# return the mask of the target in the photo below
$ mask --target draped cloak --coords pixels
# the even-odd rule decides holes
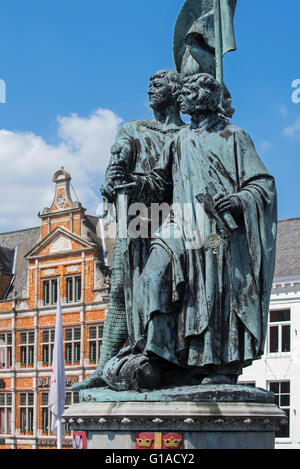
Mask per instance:
[[[237,363],[246,366],[263,354],[266,334],[269,304],[275,261],[275,250],[277,219],[277,198],[274,180],[261,161],[249,136],[244,131],[217,115],[201,124],[200,129],[183,128],[166,147],[155,169],[145,176],[139,176],[139,189],[136,193],[137,199],[158,202],[164,201],[171,188],[173,192],[173,204],[191,204],[191,221],[193,228],[197,225],[196,212],[197,196],[205,191],[209,183],[213,183],[217,191],[238,197],[242,208],[242,213],[237,221],[238,227],[229,237],[223,236],[220,246],[214,250],[204,246],[194,248],[187,244],[186,226],[175,219],[171,223],[173,232],[181,232],[181,236],[165,237],[160,230],[152,241],[151,253],[155,256],[150,269],[146,268],[140,277],[129,319],[131,342],[144,341],[144,351],[151,352],[177,365],[201,369],[207,365],[219,366]],[[204,238],[219,231],[218,224],[205,212],[202,229]],[[169,265],[165,264],[158,251],[168,253]]]
[[[112,342],[118,344],[118,351],[127,339],[119,332],[127,327],[129,334],[132,329],[132,314],[133,292],[137,287],[137,282],[148,258],[151,240],[151,236],[134,238],[129,236],[121,239],[118,229],[112,260],[112,282],[111,299],[105,323],[102,356],[111,355]],[[132,121],[122,126],[116,137],[115,144],[120,146],[123,152],[116,158],[124,164],[129,172],[137,174],[146,174],[153,170],[161,157],[166,142],[171,140],[179,132],[179,127],[166,129],[157,121]],[[112,157],[107,170],[106,180],[108,183],[110,166],[116,159]],[[130,221],[135,217],[129,213],[126,226],[130,226]],[[129,208],[131,203],[130,196],[127,203]],[[148,224],[149,220],[147,213],[146,218]],[[114,337],[121,334],[120,338]],[[105,351],[108,346],[109,350]]]

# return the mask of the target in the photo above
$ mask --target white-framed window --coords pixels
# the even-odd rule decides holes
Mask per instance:
[[[49,365],[47,366],[52,365],[55,334],[55,329],[50,329],[52,330],[43,330],[42,333],[42,359],[43,365]]]
[[[33,393],[25,392],[21,392],[20,395],[20,429],[21,433],[27,433],[32,434],[33,432],[33,425],[34,403],[34,395]]]
[[[12,393],[6,392],[0,392],[0,433],[3,434],[11,434],[12,409]]]
[[[44,391],[46,392],[42,392],[41,399],[41,403],[42,417],[41,421],[42,427],[41,429],[43,434],[48,436],[52,435],[51,430],[51,413],[48,407],[49,391]],[[67,392],[65,402],[65,409],[74,404],[79,403],[79,392]],[[65,426],[65,434],[71,434],[71,428],[70,424],[66,423]]]
[[[89,326],[89,361],[92,362],[98,363],[100,358],[102,342],[103,332],[103,325],[96,325],[98,326],[92,325],[94,326]]]
[[[42,392],[41,395],[41,408],[42,416],[41,422],[42,428],[41,428],[43,435],[45,435],[49,436],[51,433],[50,429],[51,415],[50,409],[48,408],[48,404],[49,392]]]
[[[35,337],[34,331],[23,331],[25,332],[20,332],[20,349],[21,365],[24,366],[33,366],[34,364],[34,335]]]
[[[80,344],[81,338],[81,329],[82,328],[78,327],[65,328],[65,357],[66,363],[70,365],[79,364],[80,362],[81,342]]]
[[[8,332],[0,332],[0,369],[7,368],[11,368],[12,366],[12,333]]]
[[[278,354],[287,353],[291,351],[291,314],[289,309],[282,310],[276,310],[270,311],[269,320],[268,348],[268,354]]]
[[[79,403],[79,393],[77,392],[66,392],[65,406],[65,410],[71,405]],[[68,423],[66,423],[65,426],[65,431],[66,435],[71,434],[71,425]]]
[[[80,302],[81,300],[81,275],[74,275],[70,276],[66,277],[67,303]]]
[[[275,402],[281,409],[285,411],[288,419],[288,425],[283,425],[280,429],[276,434],[276,438],[290,438],[290,381],[269,381],[268,384],[268,389],[274,393],[275,398]]]
[[[47,279],[43,280],[43,302],[45,306],[48,305],[55,305],[57,302],[58,281],[58,279],[56,278],[52,278],[54,279]]]

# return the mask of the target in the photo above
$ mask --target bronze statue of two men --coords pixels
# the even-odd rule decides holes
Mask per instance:
[[[222,87],[212,75],[205,73],[182,76],[175,71],[160,71],[151,78],[149,91],[150,105],[154,112],[154,121],[134,121],[125,125],[118,134],[102,191],[104,197],[118,208],[118,198],[121,192],[127,198],[128,208],[138,203],[146,207],[146,228],[141,236],[133,236],[128,229],[126,237],[117,235],[112,266],[112,282],[111,299],[105,323],[101,358],[97,370],[83,382],[73,386],[73,390],[107,386],[118,391],[127,390],[139,391],[181,385],[235,384],[243,368],[262,356],[266,337],[269,304],[274,270],[277,217],[276,185],[260,159],[248,134],[228,120],[222,108]],[[153,206],[167,203],[170,209],[153,228]],[[184,125],[179,112],[191,116],[190,123]],[[129,209],[126,222],[128,227],[133,217]]]

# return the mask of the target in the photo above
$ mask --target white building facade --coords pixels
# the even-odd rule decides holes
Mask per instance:
[[[300,449],[300,219],[291,219],[278,222],[278,229],[277,252],[276,268],[270,305],[268,332],[265,349],[265,353],[261,360],[254,362],[252,366],[245,369],[239,381],[243,383],[249,383],[261,388],[267,389],[275,393],[276,402],[287,414],[289,418],[289,424],[281,429],[276,438],[276,449]]]

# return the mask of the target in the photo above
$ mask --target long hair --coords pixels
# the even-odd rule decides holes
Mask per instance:
[[[200,90],[201,92],[201,108],[204,102],[207,107],[207,110],[214,111],[214,112],[218,110],[220,104],[222,93],[222,87],[218,81],[211,75],[206,73],[197,74],[185,77],[182,80],[182,86],[186,85],[190,88],[199,93],[199,98],[196,100],[196,109],[197,107],[197,103],[200,98]]]

